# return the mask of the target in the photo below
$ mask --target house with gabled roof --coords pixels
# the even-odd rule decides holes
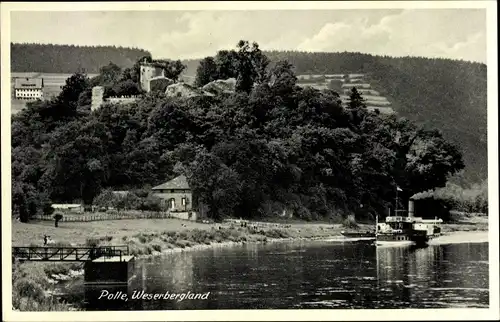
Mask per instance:
[[[192,212],[192,191],[185,175],[181,175],[152,188],[154,195],[162,200],[162,206],[169,210],[172,216],[177,218],[184,219],[195,220],[197,215]]]

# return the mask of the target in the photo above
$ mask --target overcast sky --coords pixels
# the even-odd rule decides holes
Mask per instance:
[[[347,10],[255,11],[190,11],[52,12],[11,12],[11,41],[62,44],[93,45],[110,45],[138,47],[150,51],[154,58],[199,58],[214,54],[218,49],[233,48],[240,39],[258,42],[263,50],[271,49],[336,52],[341,51],[350,51],[395,56],[415,56],[438,57],[486,62],[486,10],[480,9],[356,10]]]

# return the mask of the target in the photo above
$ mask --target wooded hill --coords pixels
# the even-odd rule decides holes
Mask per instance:
[[[111,46],[86,46],[64,45],[42,44],[27,44],[11,43],[11,71],[16,72],[72,73],[79,71],[83,71],[92,74],[99,73],[100,68],[112,62],[122,68],[128,67],[132,67],[137,60],[144,56],[152,56],[149,52],[143,49]]]
[[[487,177],[487,68],[485,64],[446,59],[433,59],[418,57],[406,57],[398,58],[358,53],[314,53],[289,51],[264,52],[271,62],[286,60],[294,66],[296,75],[306,74],[364,73],[371,84],[375,88],[393,104],[393,108],[400,116],[405,117],[427,128],[435,128],[442,131],[444,138],[458,146],[462,152],[466,166],[462,177],[467,183],[478,182]],[[183,62],[187,67],[185,75],[195,75],[199,60],[184,60]]]
[[[273,66],[256,45],[241,40],[234,51],[218,53],[212,61],[229,63],[214,66],[209,63],[199,69],[198,83],[204,83],[207,76],[233,75],[236,79],[235,92],[190,97],[167,96],[163,91],[149,93],[130,105],[107,104],[91,112],[87,93],[93,85],[105,85],[112,75],[122,75],[115,82],[135,83],[132,75],[111,65],[94,81],[81,74],[75,74],[68,79],[59,96],[52,100],[29,103],[26,109],[12,117],[12,206],[24,222],[53,202],[81,201],[86,205],[97,204],[107,189],[124,190],[147,188],[161,183],[180,174],[185,174],[193,191],[193,207],[216,220],[228,217],[245,218],[261,218],[289,214],[307,220],[326,219],[339,220],[353,213],[358,218],[374,219],[375,213],[384,216],[393,205],[397,185],[403,190],[399,195],[400,204],[414,194],[445,186],[448,177],[463,169],[462,156],[455,146],[446,141],[438,131],[426,130],[410,121],[367,111],[358,91],[352,89],[348,107],[343,107],[336,92],[299,87],[291,64],[283,61]],[[144,209],[151,206],[143,194],[143,203],[131,202],[128,209]],[[118,87],[112,82],[110,88]]]
[[[407,118],[427,128],[436,128],[443,132],[444,138],[458,146],[462,152],[466,166],[462,177],[467,183],[478,182],[487,177],[487,97],[486,93],[487,69],[485,64],[445,59],[431,59],[419,57],[409,57],[397,58],[357,53],[313,53],[289,51],[264,52],[271,62],[286,60],[292,64],[297,74],[365,73],[373,87],[380,91],[381,95],[387,97],[399,115]],[[108,46],[85,47],[65,45],[11,44],[12,71],[21,72],[30,72],[71,73],[83,70],[88,73],[99,73],[101,67],[108,65],[110,61],[122,68],[132,67],[138,58],[151,55],[143,49]],[[182,62],[187,66],[183,76],[195,76],[200,60],[186,60]]]

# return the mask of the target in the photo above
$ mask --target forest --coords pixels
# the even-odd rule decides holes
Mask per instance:
[[[141,49],[111,46],[86,46],[64,45],[45,44],[19,43],[11,43],[11,71],[16,72],[66,73],[83,72],[91,74],[99,73],[99,69],[111,62],[123,68],[130,67],[141,57],[146,56],[152,56],[149,52]]]
[[[412,195],[446,186],[448,178],[465,167],[458,147],[446,140],[440,130],[423,127],[407,119],[367,111],[361,95],[353,88],[349,107],[342,107],[338,94],[330,90],[321,91],[298,87],[294,66],[285,60],[274,63],[259,49],[258,44],[240,41],[234,50],[219,52],[197,71],[197,85],[201,86],[213,77],[236,77],[235,92],[188,98],[166,96],[162,91],[145,94],[141,100],[128,105],[107,104],[91,112],[87,95],[91,84],[98,85],[110,80],[102,75],[90,80],[85,74],[76,73],[68,79],[60,95],[51,101],[36,101],[12,118],[12,200],[15,211],[25,221],[34,214],[48,210],[51,202],[82,202],[88,205],[100,200],[110,190],[148,189],[184,173],[194,193],[193,207],[204,210],[214,220],[230,217],[253,218],[273,217],[286,213],[305,220],[324,220],[340,218],[353,214],[358,218],[374,219],[375,213],[384,216],[393,204],[397,186],[403,190],[399,194],[402,204]]]
[[[380,91],[381,95],[387,97],[399,115],[427,128],[440,129],[445,139],[457,145],[463,154],[465,169],[453,178],[456,183],[461,185],[479,183],[487,178],[487,69],[485,64],[446,59],[415,57],[391,57],[349,52],[327,53],[318,53],[291,51],[263,51],[272,64],[282,60],[288,61],[293,67],[295,74],[365,73],[373,87]],[[73,72],[99,73],[101,68],[111,62],[121,68],[132,68],[138,59],[144,57],[151,59],[151,55],[147,50],[109,46],[86,47],[65,45],[24,44],[11,44],[11,70],[17,72],[75,73]],[[201,59],[181,61],[186,67],[182,75],[195,76]],[[129,81],[116,91],[106,91],[107,95],[126,93],[137,93]],[[223,50],[220,55],[231,55],[231,51]],[[211,65],[210,59],[202,62]]]
[[[446,59],[415,57],[403,57],[399,58],[347,52],[333,53],[318,53],[291,51],[264,52],[272,64],[285,59],[294,67],[294,71],[297,75],[308,74],[317,75],[343,73],[364,73],[372,86],[383,96],[387,97],[399,115],[408,119],[423,127],[442,131],[444,138],[458,146],[462,153],[466,167],[462,173],[454,178],[457,184],[468,184],[479,183],[487,177],[487,70],[486,64]],[[201,60],[184,60],[183,62],[187,67],[185,73],[194,77],[199,64],[210,64],[210,58]]]

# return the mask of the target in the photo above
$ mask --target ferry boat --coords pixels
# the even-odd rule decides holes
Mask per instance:
[[[386,217],[385,223],[379,223],[377,216],[376,231],[376,246],[387,245],[414,244],[417,245],[426,245],[430,239],[437,237],[441,235],[441,230],[438,224],[442,223],[442,219],[426,220],[421,217],[414,217],[414,207],[413,200],[409,200],[408,215],[404,216],[399,215]]]

